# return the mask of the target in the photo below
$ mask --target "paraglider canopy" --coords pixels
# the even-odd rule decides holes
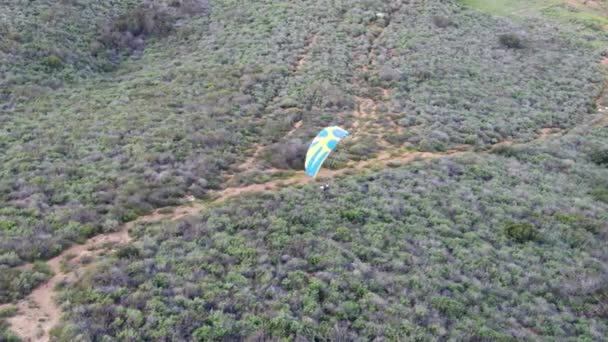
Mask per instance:
[[[323,163],[328,156],[336,147],[339,141],[343,138],[350,135],[346,130],[336,126],[332,126],[321,130],[312,142],[306,154],[305,169],[307,175],[314,178],[317,174]]]

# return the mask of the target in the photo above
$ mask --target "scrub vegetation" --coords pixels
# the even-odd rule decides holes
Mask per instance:
[[[461,3],[495,14],[503,16],[507,16],[515,20],[523,18],[540,19],[548,19],[558,23],[571,25],[594,46],[605,48],[605,39],[608,38],[608,7],[604,1],[598,0],[490,0],[486,1],[482,0],[461,0]]]
[[[199,340],[286,338],[301,339],[445,338],[475,340],[606,338],[607,299],[608,147],[605,114],[605,73],[597,62],[606,56],[606,5],[579,1],[338,0],[241,2],[232,0],[199,0],[29,1],[10,0],[0,3],[0,303],[14,303],[53,276],[44,261],[96,235],[115,232],[126,223],[162,207],[183,205],[192,199],[207,200],[219,189],[298,177],[309,141],[324,126],[339,125],[351,132],[324,166],[332,170],[394,151],[448,152],[461,149],[470,153],[404,165],[397,162],[342,173],[325,198],[316,184],[284,189],[274,194],[244,196],[175,222],[140,224],[132,231],[135,241],[112,255],[90,258],[83,280],[62,282],[61,299],[67,318],[53,333],[57,340],[180,340],[192,335]],[[11,306],[1,306],[0,321],[16,312]],[[0,322],[0,340],[10,339],[6,323]]]
[[[136,239],[128,252],[120,252],[90,270],[86,280],[62,294],[67,310],[69,322],[55,332],[63,340],[83,339],[183,340],[193,336],[200,341],[280,338],[290,336],[300,340],[330,339],[369,340],[380,337],[388,339],[523,340],[555,339],[604,340],[608,335],[606,299],[608,274],[605,267],[608,256],[608,204],[595,198],[592,192],[608,179],[608,169],[587,159],[596,146],[608,144],[608,132],[603,128],[576,132],[558,140],[515,149],[515,157],[470,154],[346,177],[334,182],[326,195],[311,185],[263,195],[248,195],[204,210],[198,215],[175,222],[141,225],[131,232]]]

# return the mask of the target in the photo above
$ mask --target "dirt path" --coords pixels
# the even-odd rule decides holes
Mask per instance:
[[[246,161],[242,163],[237,166],[237,170],[240,171],[251,169],[255,164],[259,157],[260,152],[261,153],[265,146],[261,144],[255,144],[253,147],[253,153],[250,154],[251,156],[245,160]]]
[[[387,102],[391,97],[391,90],[387,88],[381,88],[382,94],[381,98],[375,99],[373,95],[361,96],[356,96],[355,99],[357,104],[353,113],[354,120],[350,127],[354,130],[354,141],[363,136],[369,136],[373,137],[377,145],[385,149],[390,148],[394,146],[385,139],[385,133],[389,130],[398,134],[402,134],[404,130],[388,113],[381,113],[378,108],[378,102]],[[389,23],[382,26],[377,26],[375,22],[369,24],[369,29],[374,28],[380,31],[376,34],[372,35],[369,42],[370,47],[366,55],[361,57],[364,61],[359,67],[360,74],[363,75],[371,71],[376,69],[377,40],[381,40],[390,24],[390,19],[397,10],[397,8],[388,14]],[[362,85],[369,82],[360,78],[357,83]]]
[[[61,266],[62,261],[65,257],[74,255],[74,258],[80,258],[85,255],[89,256],[93,256],[99,253],[101,246],[108,244],[112,245],[129,242],[130,238],[128,234],[128,230],[135,222],[124,225],[123,229],[118,232],[100,235],[90,239],[85,244],[73,246],[57,256],[47,261],[47,264],[55,275],[42,285],[37,288],[24,299],[18,302],[17,306],[18,314],[8,319],[12,331],[25,341],[33,341],[37,340],[44,341],[48,340],[48,331],[58,323],[61,316],[61,311],[55,302],[53,297],[54,287],[61,282],[67,280],[75,278],[75,272],[62,273]]]
[[[355,97],[356,102],[356,106],[354,112],[353,110],[353,115],[355,119],[351,126],[355,131],[354,133],[364,131],[367,126],[367,121],[371,119],[372,115],[376,108],[376,104],[374,100],[369,98]],[[352,138],[356,140],[356,137]]]
[[[318,38],[318,34],[313,34],[312,36],[305,41],[304,51],[303,52],[297,59],[295,64],[294,69],[296,73],[299,72],[306,63],[306,60],[309,53],[311,47],[317,42]]]
[[[295,123],[290,131],[288,131],[285,137],[287,138],[294,134],[301,126],[303,122],[304,121],[300,120]]]
[[[47,261],[55,275],[17,303],[17,314],[8,320],[12,331],[24,341],[49,341],[49,332],[60,321],[61,311],[53,297],[55,286],[65,281],[73,281],[79,279],[78,262],[84,257],[93,258],[122,244],[130,242],[129,230],[138,223],[151,222],[157,222],[163,220],[177,220],[197,213],[206,207],[209,202],[191,202],[181,206],[169,208],[160,208],[152,213],[125,224],[116,232],[98,235],[88,240],[83,244],[73,246],[65,250],[59,255]],[[317,177],[321,180],[335,177],[349,172],[358,171],[368,168],[385,166],[391,164],[404,164],[420,160],[426,160],[469,153],[473,153],[473,146],[464,145],[457,148],[439,153],[406,151],[402,149],[387,149],[374,158],[362,161],[350,162],[345,168],[336,170],[322,169]],[[316,181],[301,171],[288,178],[270,181],[266,183],[235,187],[229,187],[213,193],[215,203],[247,193],[273,191],[288,186],[301,185]],[[536,140],[545,139],[561,132],[553,129],[543,129]],[[74,270],[64,272],[61,266],[62,262],[69,259],[76,265]],[[512,142],[501,142],[488,149],[483,153],[491,152],[495,147],[514,144]],[[368,100],[365,105],[368,109],[371,104]],[[9,305],[0,305],[0,309]]]
[[[405,163],[417,160],[431,159],[468,152],[473,150],[469,146],[458,149],[454,149],[439,153],[423,152],[415,152],[403,150],[384,151],[374,158],[362,161],[352,162],[348,163],[345,168],[335,170],[325,169],[320,169],[317,179],[321,180],[334,177],[351,171],[364,169],[369,167],[386,165],[392,163]],[[246,193],[270,191],[276,190],[283,187],[306,184],[315,180],[307,176],[304,171],[299,171],[292,176],[286,179],[279,179],[259,184],[253,184],[237,187],[230,187],[218,192],[214,193],[216,197],[214,202],[217,202]],[[173,214],[172,219],[180,218],[197,212],[204,208],[205,204],[196,203],[191,206],[186,208],[178,208],[184,212]]]
[[[361,97],[355,97],[357,104],[353,113],[354,118],[355,118],[351,126],[355,133],[353,140],[357,141],[360,137],[367,136],[372,136],[380,147],[385,148],[389,148],[393,145],[384,139],[384,135],[387,131],[401,134],[404,132],[404,128],[397,123],[391,116],[387,114],[383,115],[379,113],[377,101],[371,98]],[[390,98],[390,89],[382,89],[384,100]],[[387,127],[381,123],[384,120],[391,126]]]
[[[552,128],[543,128],[539,130],[536,140],[543,140],[548,138],[557,136],[561,135],[567,131],[565,130],[560,128],[554,127],[550,127]]]
[[[236,166],[237,172],[240,171],[252,169],[259,158],[260,154],[266,146],[262,144],[255,144],[252,148],[252,152],[249,157],[242,163]],[[310,49],[316,42],[318,38],[318,34],[314,34],[304,42],[304,47],[303,51],[296,59],[296,63],[294,67],[294,73],[298,73],[305,63]],[[289,132],[287,132],[285,137],[291,136],[302,124],[302,120],[297,121]],[[227,183],[237,175],[235,173],[227,178]],[[278,97],[279,96],[275,96],[270,102],[271,103],[275,102]]]
[[[596,100],[596,107],[600,115],[598,119],[594,120],[593,125],[598,126],[603,126],[608,125],[608,56],[601,60],[600,64],[606,76],[604,83],[603,88]]]
[[[39,286],[27,296],[16,304],[17,310],[16,315],[8,319],[11,330],[24,341],[49,341],[49,331],[60,322],[61,310],[54,300],[54,287],[65,281],[75,281],[80,277],[78,264],[84,264],[84,258],[94,258],[120,245],[130,242],[129,230],[138,223],[180,219],[195,214],[207,206],[208,202],[191,202],[171,209],[161,208],[148,215],[140,217],[134,221],[124,224],[119,231],[96,236],[79,245],[75,245],[65,250],[59,255],[47,261],[47,263],[55,275]],[[317,178],[321,180],[334,177],[347,173],[375,166],[379,167],[391,164],[404,164],[420,160],[425,160],[473,152],[473,146],[464,146],[440,153],[414,152],[401,149],[389,149],[390,144],[380,142],[386,149],[376,157],[368,160],[348,163],[346,168],[336,170],[322,169]],[[226,188],[212,194],[215,196],[214,203],[243,194],[276,190],[287,186],[302,185],[314,181],[301,171],[286,179],[275,180],[260,184]],[[367,128],[379,129],[375,122],[378,118],[376,101],[370,98],[357,97],[358,106],[354,114],[356,120],[352,126],[357,132]],[[246,170],[254,164],[263,149],[263,145],[255,145],[252,156],[236,168]],[[304,64],[309,47],[316,42],[317,37],[315,34],[306,44],[304,54],[299,58],[295,68],[297,72]],[[565,133],[561,130],[546,128],[540,130],[537,140],[544,139]],[[608,120],[608,109],[605,104],[598,102],[598,109],[601,114],[600,124]],[[507,141],[494,145],[483,153],[487,153],[499,146],[511,145],[515,142]],[[62,270],[62,264],[68,259],[74,266],[74,270]],[[291,136],[303,123],[299,120],[286,135]],[[389,89],[383,89],[384,99],[390,98]],[[403,128],[395,123],[391,118],[387,118],[400,132]],[[370,52],[368,66],[372,64],[373,56]],[[11,304],[0,305],[0,309],[11,306]],[[31,267],[30,263],[21,267]],[[608,59],[601,62],[608,63]]]
[[[318,41],[319,35],[314,33],[304,42],[304,46],[303,50],[296,58],[296,62],[293,68],[293,73],[298,73],[305,64],[308,55],[312,46]],[[240,171],[250,169],[254,166],[265,146],[261,144],[255,144],[252,149],[253,152],[249,158],[248,158],[241,164],[236,166],[236,170]],[[293,127],[286,135],[286,137],[291,136],[302,124],[301,120],[295,123]],[[269,103],[275,103],[278,97],[278,95],[271,99]],[[228,178],[230,179],[234,178],[235,175],[233,175]],[[259,121],[262,122],[261,118]]]
[[[251,152],[249,157],[242,163],[237,165],[236,168],[237,172],[243,172],[247,170],[250,170],[254,168],[256,163],[259,159],[261,153],[266,146],[261,144],[255,144],[252,149],[252,154]],[[287,138],[294,134],[302,125],[302,120],[295,122],[291,130],[286,133],[285,138]],[[234,174],[228,178],[227,185],[235,176],[239,173]]]
[[[149,215],[143,216],[122,226],[119,231],[96,236],[79,245],[75,245],[65,250],[59,255],[47,261],[55,275],[46,282],[38,287],[25,298],[19,301],[16,306],[18,310],[16,315],[8,319],[12,331],[24,341],[49,341],[49,331],[60,321],[61,311],[53,297],[55,286],[65,281],[73,281],[79,278],[78,265],[74,271],[64,272],[61,267],[62,261],[70,259],[73,264],[77,264],[83,257],[93,258],[122,244],[130,242],[129,230],[138,223],[149,222],[155,222],[168,219],[175,220],[195,214],[204,208],[208,204],[201,202],[192,202],[182,206],[170,208],[162,208]],[[420,160],[436,158],[451,155],[465,153],[465,150],[452,150],[440,153],[412,152],[395,150],[391,153],[387,152],[382,153],[377,157],[369,160],[349,163],[347,168],[337,170],[321,169],[317,179],[331,178],[355,170],[360,170],[373,166],[380,166],[392,163],[404,163]],[[261,184],[255,184],[239,187],[230,187],[212,194],[216,197],[213,202],[217,202],[246,193],[272,191],[287,186],[301,185],[314,181],[303,172],[298,172],[289,178],[281,180],[275,180]],[[0,308],[10,306],[3,304]]]
[[[62,271],[62,263],[68,259],[73,263],[80,262],[85,257],[93,258],[101,253],[117,246],[131,241],[128,231],[137,223],[144,222],[153,222],[172,217],[177,214],[161,214],[159,209],[153,213],[123,225],[119,231],[105,234],[98,235],[88,240],[83,244],[73,246],[65,250],[59,255],[47,261],[47,264],[54,274],[49,280],[32,291],[28,296],[17,303],[17,314],[7,320],[11,326],[11,331],[25,341],[49,341],[49,331],[59,322],[61,315],[61,310],[55,302],[53,296],[55,287],[59,284],[66,281],[72,281],[78,278],[78,269],[66,272]],[[0,309],[9,306],[9,304],[0,305]]]

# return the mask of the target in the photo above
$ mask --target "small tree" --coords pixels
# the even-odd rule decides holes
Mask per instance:
[[[508,33],[510,34],[503,34],[499,36],[499,41],[504,47],[512,49],[523,49],[525,46],[523,41],[521,37],[516,34],[512,33]]]
[[[506,235],[512,239],[516,240],[518,242],[523,242],[535,240],[538,238],[538,233],[536,229],[533,225],[528,223],[524,223],[510,222],[505,227],[505,231]]]
[[[307,145],[299,139],[294,139],[287,142],[283,142],[271,145],[265,150],[263,155],[266,160],[274,167],[282,169],[302,169],[304,166],[304,162],[306,154]]]
[[[598,165],[608,166],[608,149],[597,149],[593,151],[589,154],[591,161]]]
[[[440,28],[445,28],[449,26],[453,25],[453,23],[450,18],[446,17],[447,16],[436,15],[432,17],[432,18],[434,25]]]

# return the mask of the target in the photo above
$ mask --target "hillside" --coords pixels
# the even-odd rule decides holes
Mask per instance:
[[[445,1],[347,1],[317,0],[300,3],[274,0],[244,4],[228,0],[126,1],[38,1],[27,4],[14,0],[0,4],[0,88],[0,305],[0,339],[22,338],[47,339],[62,340],[197,340],[290,339],[368,340],[378,338],[511,340],[568,339],[604,340],[607,334],[608,142],[605,73],[608,8],[597,2]],[[302,172],[304,153],[314,135],[327,125],[340,125],[352,133],[329,158],[321,175],[332,187],[326,196]]]
[[[200,340],[238,340],[248,337],[263,339],[297,336],[301,339],[366,340],[382,337],[387,339],[526,340],[573,338],[588,340],[603,340],[608,332],[606,298],[606,262],[608,254],[605,199],[608,169],[591,161],[595,145],[586,140],[608,142],[607,130],[597,128],[526,146],[517,146],[496,155],[477,156],[469,153],[456,157],[416,162],[382,171],[370,171],[336,180],[326,197],[310,185],[266,195],[244,196],[174,223],[142,224],[131,230],[136,242],[120,250],[103,263],[87,270],[86,281],[65,292],[61,297],[67,307],[68,322],[57,335],[67,341],[79,336],[96,341],[110,335],[137,340],[187,340],[191,335]],[[603,196],[596,192],[602,186]]]

